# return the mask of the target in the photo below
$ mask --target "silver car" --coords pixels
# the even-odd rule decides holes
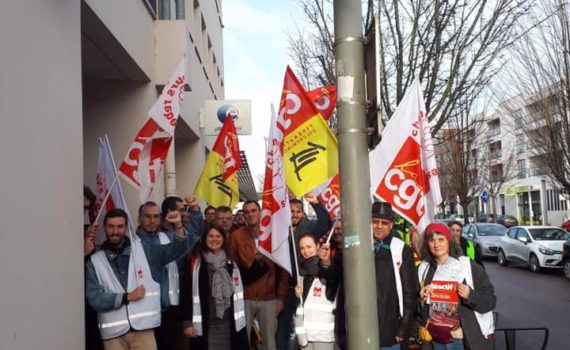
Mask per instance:
[[[548,226],[517,226],[509,229],[506,234],[499,243],[498,264],[505,266],[510,262],[514,262],[527,264],[533,272],[538,272],[543,268],[562,268],[563,264],[562,260],[563,246],[564,242],[570,237],[570,233],[558,227]]]
[[[482,255],[484,257],[496,257],[498,250],[498,243],[501,237],[505,235],[506,229],[503,225],[492,223],[475,223],[473,224],[468,224],[463,228],[462,235],[468,239],[473,240],[476,248]]]

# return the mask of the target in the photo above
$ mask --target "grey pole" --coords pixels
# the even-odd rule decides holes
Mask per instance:
[[[372,246],[371,225],[370,186],[365,99],[364,64],[364,47],[362,29],[361,0],[334,0],[335,51],[337,86],[337,102],[340,175],[341,187],[341,206],[344,241],[343,257],[346,304],[345,308],[348,337],[348,349],[368,350],[379,350],[379,332],[376,302],[376,289],[374,259]]]

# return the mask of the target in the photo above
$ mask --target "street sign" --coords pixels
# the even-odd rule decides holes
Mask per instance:
[[[489,195],[487,191],[483,191],[481,195],[481,196],[483,203],[487,203],[489,198]]]

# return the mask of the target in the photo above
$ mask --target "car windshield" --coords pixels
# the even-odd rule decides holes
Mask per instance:
[[[552,241],[565,240],[569,238],[570,234],[564,230],[557,228],[536,228],[534,229],[529,229],[530,232],[535,240],[546,241]]]
[[[480,237],[481,236],[501,236],[505,234],[506,229],[505,227],[501,225],[489,224],[480,224],[482,225],[478,225],[478,229]]]

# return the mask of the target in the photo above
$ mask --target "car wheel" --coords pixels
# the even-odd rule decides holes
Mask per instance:
[[[508,264],[508,260],[507,260],[504,252],[501,248],[498,253],[498,264],[502,266],[507,266]]]
[[[566,259],[564,262],[564,274],[567,279],[570,280],[570,259]]]
[[[536,256],[537,255],[531,254],[529,258],[529,264],[531,271],[536,273],[540,272],[541,269],[540,264]]]

